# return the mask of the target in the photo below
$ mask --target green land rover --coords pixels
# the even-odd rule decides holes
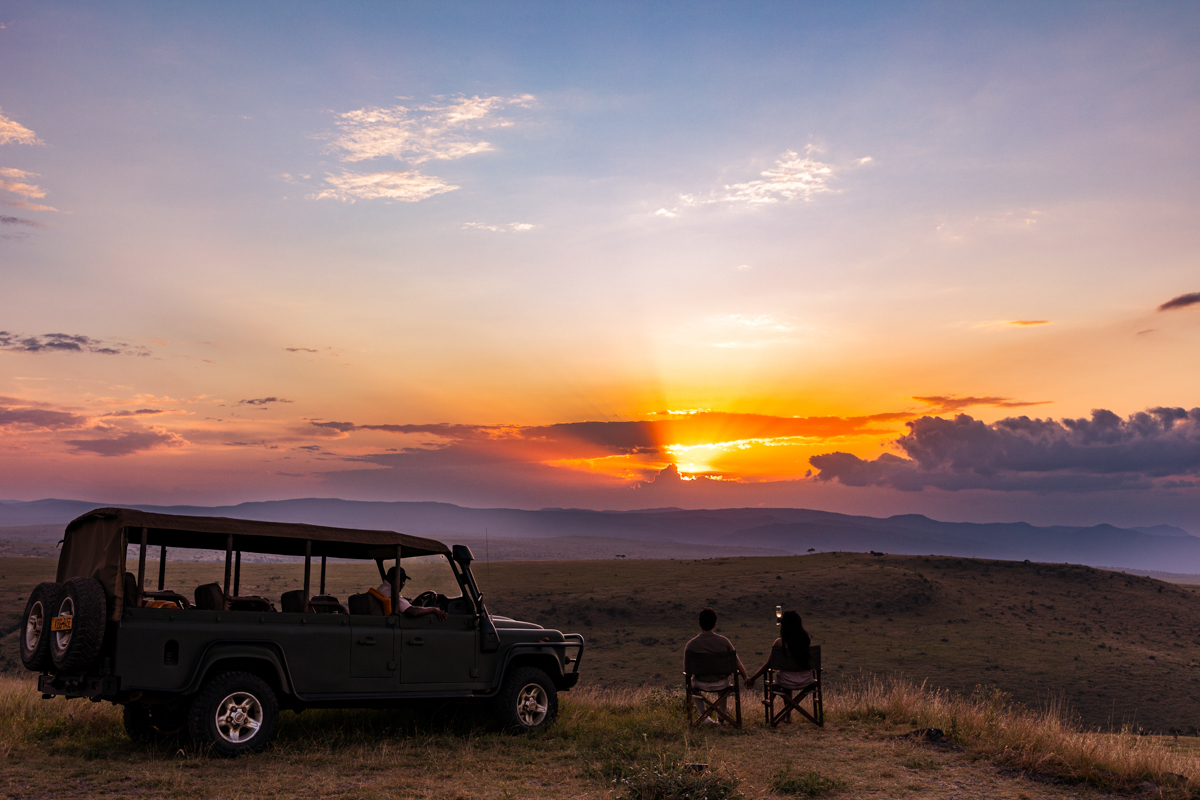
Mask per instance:
[[[549,726],[557,715],[557,693],[576,686],[584,637],[489,614],[472,573],[470,548],[392,532],[343,529],[311,525],[163,514],[104,507],[84,514],[67,525],[55,581],[39,584],[28,598],[19,641],[24,666],[40,673],[38,687],[44,697],[88,698],[123,705],[126,730],[135,739],[181,734],[223,756],[256,751],[273,739],[281,709],[395,707],[426,699],[490,704],[500,727],[519,733]],[[240,595],[242,553],[304,558],[303,587],[274,599]],[[373,560],[383,583],[342,600],[325,592],[327,559]],[[224,580],[194,587],[171,586],[167,552],[194,562],[197,550],[224,552]],[[406,572],[425,590],[410,602],[401,598],[400,585]],[[156,589],[146,588],[147,552],[158,549]],[[315,594],[312,590],[313,559],[321,565]]]

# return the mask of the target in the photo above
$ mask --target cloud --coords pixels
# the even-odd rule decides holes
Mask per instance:
[[[15,225],[39,228],[46,227],[45,223],[38,221],[11,216],[0,215],[0,225]]]
[[[38,228],[46,227],[44,223],[37,221],[11,216],[0,215],[0,226],[20,226]],[[17,240],[26,239],[31,235],[27,232],[22,230],[0,232],[0,239]]]
[[[1200,303],[1200,292],[1180,295],[1164,303],[1158,307],[1158,312],[1188,307]]]
[[[172,413],[186,413],[184,412],[171,412],[161,409],[144,408],[133,410],[120,410],[101,414],[100,417],[107,418],[135,417],[165,414]]]
[[[818,151],[814,145],[808,145],[803,156],[792,150],[784,152],[773,167],[760,173],[761,177],[756,180],[727,185],[705,197],[690,195],[681,196],[684,205],[692,206],[718,203],[732,205],[757,206],[801,199],[807,201],[814,195],[832,191],[828,184],[834,175],[835,168],[831,165],[815,160],[811,155]]]
[[[331,187],[310,195],[310,199],[334,199],[352,203],[359,199],[382,199],[403,202],[417,202],[444,193],[456,190],[460,187],[446,183],[439,178],[425,175],[417,171],[399,171],[359,174],[345,171],[339,175],[326,174],[325,182]]]
[[[467,445],[539,460],[637,454],[665,454],[669,446],[715,445],[800,438],[812,439],[883,432],[876,423],[913,418],[911,413],[883,414],[859,417],[779,417],[767,415],[701,411],[662,419],[622,421],[588,421],[535,426],[450,424],[359,424],[339,421],[311,422],[312,426],[346,434],[359,431],[372,431],[437,437],[427,447],[438,449]]]
[[[0,351],[31,353],[64,352],[89,353],[108,355],[130,355],[146,357],[150,355],[149,348],[129,345],[121,342],[97,340],[87,336],[56,333],[50,333],[37,336],[28,336],[0,330]]]
[[[820,471],[815,478],[820,481],[837,481],[849,486],[883,486],[910,491],[933,487],[951,491],[967,489],[1082,492],[1200,485],[1200,408],[1191,409],[1158,407],[1123,418],[1105,409],[1094,410],[1090,418],[1053,420],[1014,417],[987,424],[963,414],[951,420],[926,416],[906,423],[910,431],[894,442],[906,457],[886,453],[871,461],[841,451],[812,457],[809,462]]]
[[[87,421],[84,417],[72,413],[38,408],[22,408],[0,407],[0,427],[11,427],[29,430],[53,430],[74,429],[84,427]]]
[[[505,225],[488,225],[483,223],[473,222],[468,222],[463,225],[463,229],[474,229],[500,233],[513,232],[525,232],[533,229],[537,226],[529,223],[509,223]]]
[[[501,116],[503,111],[511,107],[530,108],[535,100],[530,94],[505,98],[496,96],[461,98],[447,103],[416,106],[369,107],[339,114],[337,125],[340,133],[333,138],[332,145],[344,161],[355,162],[385,157],[418,165],[430,160],[449,160],[495,149],[489,142],[477,139],[475,132],[511,126],[513,122]]]
[[[1021,208],[968,217],[958,217],[942,221],[936,227],[936,234],[946,242],[955,244],[975,240],[982,237],[1010,235],[1034,230],[1042,212],[1034,209]]]
[[[932,413],[938,414],[961,410],[973,406],[987,406],[1005,408],[1019,408],[1047,404],[1053,401],[1019,401],[1004,397],[958,397],[952,396],[916,396],[911,399],[936,407]]]
[[[272,404],[289,404],[295,401],[272,396],[261,398],[239,400],[236,405],[246,405],[263,407]]]
[[[330,137],[330,147],[344,162],[353,163],[386,158],[411,166],[433,161],[453,160],[495,149],[491,143],[479,137],[481,132],[515,125],[503,115],[506,110],[531,107],[536,100],[530,94],[508,97],[461,97],[448,101],[415,106],[368,107],[338,114],[335,124],[339,132]],[[339,175],[327,174],[324,182],[330,186],[310,195],[308,199],[335,199],[352,202],[358,199],[380,199],[404,202],[416,202],[460,188],[436,177],[411,169],[363,174],[344,170]],[[283,179],[295,182],[290,174]]]
[[[3,114],[0,108],[0,145],[13,143],[17,144],[40,145],[44,143],[32,131]]]
[[[720,348],[757,348],[793,341],[794,325],[767,314],[725,314],[708,317],[695,329],[687,333],[689,341],[701,337],[708,340],[709,346]]]
[[[14,168],[0,168],[0,189],[31,198],[40,198],[45,196],[46,192],[36,185],[22,182],[34,177],[38,177],[38,173],[34,173]]]
[[[296,347],[289,347],[284,349],[290,352],[298,352],[317,353],[320,351],[314,348]]]
[[[1031,320],[990,320],[977,323],[972,327],[983,329],[1000,330],[1005,330],[1013,328],[1022,328],[1037,327],[1053,324],[1051,320]]]
[[[68,440],[65,442],[76,454],[91,453],[106,457],[119,457],[145,451],[181,446],[187,442],[177,434],[165,431],[148,430],[150,431],[127,431],[113,436],[101,438]]]

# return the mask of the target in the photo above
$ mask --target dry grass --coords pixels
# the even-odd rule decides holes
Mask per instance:
[[[1163,788],[1164,797],[1193,797],[1200,782],[1178,776],[1200,776],[1200,758],[1156,737],[1083,732],[1068,723],[1059,709],[1037,711],[1015,706],[994,690],[963,698],[898,680],[868,678],[856,686],[826,693],[827,728],[799,725],[773,730],[761,723],[754,698],[744,697],[747,725],[743,731],[689,730],[685,725],[680,693],[657,689],[585,689],[563,695],[561,719],[552,730],[526,738],[493,734],[478,714],[357,711],[310,711],[301,715],[285,714],[277,743],[264,754],[231,762],[214,760],[176,743],[139,749],[124,738],[118,707],[81,701],[41,700],[28,679],[0,678],[0,783],[9,786],[8,797],[59,796],[65,780],[78,795],[135,792],[152,797],[290,797],[301,784],[309,793],[338,798],[419,797],[458,798],[548,797],[675,798],[700,785],[714,797],[847,796],[998,797],[1091,797],[1095,791],[1130,791],[1146,780]],[[939,750],[898,736],[912,728],[940,728],[960,748]],[[1031,783],[1016,771],[1063,782],[1061,786]],[[1012,775],[996,777],[996,766],[1010,768]]]
[[[1083,730],[1071,722],[1069,711],[1058,701],[1040,711],[1013,704],[1007,694],[994,689],[980,689],[968,698],[902,681],[872,677],[849,689],[833,694],[826,706],[835,717],[866,720],[883,719],[905,722],[916,729],[931,728],[943,730],[948,738],[1001,765],[1113,790],[1128,791],[1145,782],[1176,788],[1190,795],[1200,790],[1200,757],[1168,746],[1161,739],[1126,731],[1111,733]]]
[[[960,693],[969,693],[978,684],[992,686],[1032,706],[1060,692],[1087,726],[1118,730],[1127,725],[1161,733],[1200,730],[1200,596],[1194,589],[1087,567],[952,558],[819,554],[805,557],[712,559],[703,561],[629,560],[477,563],[476,571],[492,612],[586,635],[583,682],[609,687],[677,684],[683,645],[696,630],[696,610],[712,604],[722,616],[717,628],[734,641],[748,666],[754,670],[777,633],[773,612],[777,603],[800,610],[815,641],[824,645],[824,667],[832,685],[844,683],[861,673],[894,674]],[[54,577],[53,560],[0,557],[0,670],[20,672],[16,631],[27,594],[36,582]],[[244,564],[243,592],[275,597],[302,584],[302,564]],[[379,581],[373,564],[330,563],[329,590],[341,598]],[[167,586],[189,594],[200,583],[223,579],[223,564],[170,563]]]

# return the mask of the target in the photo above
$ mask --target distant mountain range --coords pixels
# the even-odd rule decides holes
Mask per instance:
[[[631,511],[597,511],[581,509],[479,509],[434,502],[370,502],[312,498],[214,507],[136,505],[140,509],[167,513],[309,523],[345,527],[392,530],[446,540],[477,540],[486,533],[491,538],[536,539],[574,537],[690,545],[679,557],[696,557],[695,545],[719,549],[723,556],[744,549],[747,555],[806,553],[810,551],[850,551],[918,555],[939,555],[1072,563],[1200,575],[1200,539],[1181,529],[1165,525],[1128,529],[1109,525],[1040,527],[1022,523],[950,523],[912,514],[878,518],[803,509],[761,508],[686,510],[672,508]],[[55,529],[32,526],[60,526],[102,503],[50,499],[31,502],[0,502],[1,538],[45,540]],[[669,554],[670,548],[656,547],[655,552]]]

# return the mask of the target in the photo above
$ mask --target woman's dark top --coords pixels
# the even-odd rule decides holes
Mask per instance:
[[[788,654],[797,664],[800,670],[806,670],[811,669],[810,654],[809,649],[811,645],[811,640],[807,632],[802,628],[797,632],[788,632],[794,634],[785,638],[781,636],[781,640],[784,652]]]

